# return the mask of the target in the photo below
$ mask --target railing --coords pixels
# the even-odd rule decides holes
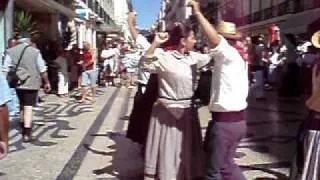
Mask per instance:
[[[284,2],[278,5],[278,10],[277,15],[280,16],[284,15],[288,13],[288,1],[287,1],[285,2]]]
[[[264,20],[269,19],[274,17],[273,12],[273,8],[275,7],[269,7],[271,8],[264,9],[263,12],[263,18]]]

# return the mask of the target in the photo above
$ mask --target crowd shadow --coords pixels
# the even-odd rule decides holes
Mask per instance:
[[[59,100],[55,102],[49,102],[43,103],[34,111],[34,115],[35,119],[33,122],[33,130],[36,140],[30,144],[41,147],[47,147],[57,145],[57,142],[53,139],[61,139],[69,137],[61,132],[76,130],[77,129],[70,126],[70,121],[77,120],[74,118],[84,113],[92,112],[92,106],[94,102],[78,103],[74,101],[72,97],[66,102],[59,102]],[[14,133],[10,133],[9,149],[9,153],[12,153],[24,150],[28,146],[22,140],[21,129],[19,119],[15,119],[10,122],[10,131],[14,131]],[[97,88],[97,96],[103,95],[105,91]],[[44,135],[48,134],[52,140],[41,140]],[[77,92],[73,92],[74,97],[76,93]]]
[[[38,126],[37,122],[40,120],[35,120],[34,123],[33,131],[36,132],[36,140],[30,144],[37,146],[44,147],[46,147],[53,146],[57,144],[55,141],[48,140],[46,141],[41,140],[41,137],[51,131],[50,136],[51,138],[56,139],[67,138],[68,136],[60,134],[63,130],[64,131],[76,130],[70,126],[70,122],[69,122],[65,120],[61,120],[57,119],[59,120],[53,120],[47,121],[43,124],[41,120]],[[10,136],[11,140],[9,144],[9,149],[10,149],[9,153],[11,153],[19,151],[26,149],[26,144],[23,143],[22,138],[20,131],[19,123],[17,122],[13,122],[11,128],[16,131],[15,132],[12,136]],[[17,136],[21,136],[20,138],[16,138]]]
[[[143,161],[140,154],[140,150],[138,145],[133,143],[127,139],[124,133],[120,132],[109,132],[105,134],[94,134],[91,136],[104,136],[112,140],[114,144],[107,147],[109,150],[108,152],[94,149],[86,144],[83,145],[87,150],[95,154],[103,156],[112,156],[112,160],[109,165],[99,168],[93,170],[92,173],[98,176],[105,174],[113,176],[121,180],[139,180],[143,179]]]
[[[271,169],[290,168],[294,155],[294,151],[297,131],[300,123],[302,121],[303,113],[300,108],[301,108],[300,102],[284,101],[279,101],[277,97],[273,94],[276,92],[269,92],[268,98],[262,102],[256,101],[253,97],[249,98],[249,106],[247,116],[247,127],[248,125],[247,136],[242,141],[238,148],[238,152],[242,149],[249,149],[254,152],[266,154],[274,159],[278,159],[278,161],[264,164],[258,164],[253,162],[246,166],[241,166],[243,171],[258,170],[269,174],[275,176],[277,180],[288,180],[289,178],[287,174],[278,172]],[[239,159],[244,158],[248,155],[242,151],[241,153],[237,153]],[[254,180],[270,180],[275,178],[263,177],[259,177]]]

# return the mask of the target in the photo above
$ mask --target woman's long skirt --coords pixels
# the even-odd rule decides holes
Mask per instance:
[[[145,174],[149,175],[156,176],[156,179],[165,180],[170,180],[174,179],[179,180],[185,180],[197,178],[201,178],[203,175],[203,152],[201,140],[201,134],[200,125],[196,110],[193,108],[166,108],[161,103],[154,105],[151,118],[150,123],[146,147],[145,166]]]

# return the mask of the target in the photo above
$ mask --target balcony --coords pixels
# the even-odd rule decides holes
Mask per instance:
[[[259,12],[255,12],[253,15],[253,22],[257,22],[262,20],[262,13],[260,10]]]
[[[278,10],[277,15],[280,16],[285,15],[285,14],[289,13],[289,5],[288,7],[289,3],[288,2],[290,1],[285,1],[287,2],[284,2],[278,5]]]
[[[263,19],[266,20],[274,17],[273,12],[274,7],[269,7],[271,8],[264,9],[262,13],[263,13]]]

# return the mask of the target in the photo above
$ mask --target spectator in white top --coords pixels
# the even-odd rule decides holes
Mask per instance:
[[[246,180],[241,170],[234,162],[235,153],[240,141],[246,134],[246,122],[245,111],[247,106],[248,84],[247,68],[246,63],[236,49],[231,46],[237,39],[241,37],[236,30],[235,24],[232,23],[220,22],[216,28],[210,24],[210,23],[201,12],[199,3],[195,1],[190,1],[188,4],[192,7],[193,13],[201,27],[202,28],[211,48],[211,55],[215,61],[211,90],[211,101],[209,105],[209,109],[212,114],[212,120],[209,124],[207,129],[205,146],[207,163],[206,161],[205,179],[210,180],[219,180],[223,179],[234,180]]]
[[[106,85],[110,85],[115,86],[114,77],[115,79],[117,66],[116,58],[118,58],[118,52],[117,48],[111,48],[111,46],[109,43],[101,53],[101,58],[105,60],[104,61],[103,65],[106,78]]]

